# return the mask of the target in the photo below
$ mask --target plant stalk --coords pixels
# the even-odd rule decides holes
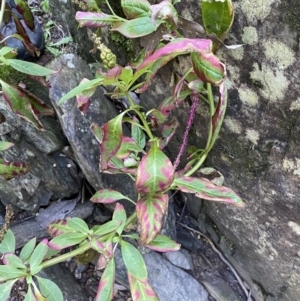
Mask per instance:
[[[207,83],[207,94],[209,106],[210,113],[210,117],[209,130],[208,137],[207,141],[206,146],[199,160],[196,164],[196,165],[191,168],[186,174],[185,172],[185,176],[190,176],[198,170],[204,162],[207,157],[208,154],[213,146],[212,139],[213,134],[212,131],[213,131],[212,126],[212,116],[214,115],[215,111],[214,101],[213,97],[212,88],[210,83]]]
[[[41,266],[42,268],[46,268],[56,264],[60,263],[69,259],[70,258],[74,257],[83,253],[91,248],[90,244],[88,241],[87,243],[72,251],[59,256],[48,260],[42,263]]]

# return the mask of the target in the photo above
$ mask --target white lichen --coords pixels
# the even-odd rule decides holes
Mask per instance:
[[[288,225],[292,230],[293,232],[300,236],[300,225],[292,221],[290,221],[289,220]]]
[[[226,118],[225,116],[224,122],[225,126],[232,132],[237,134],[241,134],[242,132],[242,126],[240,122],[228,116]]]
[[[242,40],[245,44],[252,45],[256,44],[258,41],[258,36],[256,28],[252,26],[248,26],[250,27],[244,27],[243,30],[244,32],[242,36]]]
[[[253,129],[246,129],[246,134],[245,138],[250,141],[255,145],[257,145],[258,140],[260,139],[260,135],[259,132]]]
[[[249,88],[246,88],[240,87],[238,91],[239,95],[239,97],[242,103],[247,106],[252,107],[256,107],[258,104],[258,96],[254,91]]]
[[[300,159],[298,158],[293,159],[295,160],[285,159],[283,161],[283,167],[286,171],[291,172],[295,175],[299,176],[300,178]]]
[[[279,0],[243,0],[241,6],[241,8],[246,17],[248,22],[256,24],[258,20],[262,21],[270,14],[271,10],[271,5],[274,3],[279,2]]]
[[[257,63],[253,64],[254,70],[250,74],[251,80],[258,81],[263,84],[263,88],[260,91],[261,95],[265,98],[272,102],[283,99],[286,91],[289,85],[289,82],[285,75],[283,71],[277,70],[273,70],[270,66],[263,62],[260,69]]]
[[[270,39],[266,40],[263,40],[263,44],[265,48],[264,52],[267,59],[271,62],[275,64],[278,69],[283,70],[287,68],[295,62],[295,53],[287,46],[283,43],[274,39]]]
[[[289,109],[292,111],[296,110],[300,110],[300,96],[298,99],[292,102]]]

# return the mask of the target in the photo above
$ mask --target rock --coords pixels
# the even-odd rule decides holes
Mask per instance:
[[[149,281],[153,288],[156,292],[160,301],[208,301],[208,294],[201,284],[199,283],[188,274],[182,270],[176,267],[157,253],[153,252],[145,255],[144,256],[148,271],[148,275]]]
[[[36,130],[29,122],[22,119],[13,113],[4,100],[0,97],[0,112],[6,120],[0,124],[0,139],[14,143],[14,146],[6,151],[0,153],[0,157],[8,161],[20,161],[30,165],[31,169],[27,174],[7,181],[1,177],[0,180],[0,194],[1,202],[5,205],[10,204],[14,205],[15,210],[21,209],[34,212],[38,211],[40,206],[46,206],[51,198],[55,199],[70,196],[78,192],[80,188],[70,173],[68,166],[69,162],[65,156],[61,156],[60,149],[67,144],[66,140],[58,126],[57,121],[52,117],[45,117],[40,120],[45,126],[45,131]]]
[[[16,6],[14,0],[6,0],[6,3],[11,7],[12,11],[20,21],[24,28],[31,42],[36,48],[42,52],[44,48],[44,34],[42,29],[36,17],[34,17],[34,31],[30,30],[26,25],[21,14],[16,10]],[[16,49],[18,53],[17,58],[27,60],[33,58],[31,54],[28,53],[28,51],[24,45],[19,39],[15,38],[10,38],[5,41],[5,45]],[[17,27],[12,16],[10,20],[7,24],[3,24],[0,29],[1,34],[5,37],[17,33]]]
[[[62,128],[73,150],[76,161],[89,183],[97,190],[101,188],[108,188],[115,189],[132,199],[136,199],[134,184],[128,176],[124,175],[115,175],[101,174],[99,171],[99,159],[100,157],[99,146],[95,138],[90,129],[91,124],[94,122],[101,126],[118,114],[113,105],[104,95],[99,87],[92,98],[92,103],[86,115],[83,115],[77,107],[75,99],[68,100],[61,105],[57,104],[61,97],[79,84],[83,78],[93,79],[93,76],[86,62],[82,60],[79,56],[71,54],[65,54],[52,61],[48,67],[54,70],[60,70],[60,72],[48,78],[51,84],[50,95],[50,99],[55,109]],[[132,204],[128,202],[124,202],[126,208],[133,208]],[[128,129],[127,134],[129,135]]]
[[[73,301],[89,301],[89,299],[84,288],[78,283],[74,277],[70,272],[68,268],[60,264],[58,264],[45,269],[39,272],[38,276],[51,280],[58,285],[63,294],[64,300]]]
[[[217,301],[239,301],[243,300],[238,297],[229,285],[228,283],[223,280],[220,276],[216,275],[211,275],[205,274],[202,279],[201,282],[207,290],[212,297]]]
[[[192,259],[188,251],[184,249],[181,248],[180,250],[173,252],[167,252],[162,254],[174,265],[178,267],[182,268],[186,270],[193,270],[194,266],[193,265]]]
[[[37,238],[37,241],[41,240],[44,238],[49,237],[49,235],[44,228],[42,228],[36,218],[35,218],[22,222],[23,223],[12,224],[11,228],[16,238],[16,249],[23,247],[29,240],[35,237]],[[85,204],[78,203],[73,211],[69,213],[66,217],[78,217],[84,219],[91,215],[94,207],[94,203],[89,202]]]
[[[201,284],[200,284],[188,274],[179,268],[173,265],[159,254],[155,252],[150,252],[150,253],[143,255],[148,271],[148,279],[152,287],[157,294],[160,301],[208,301],[208,294]],[[127,288],[128,286],[127,271],[121,255],[121,252],[118,247],[115,252],[116,272],[116,280]]]
[[[247,270],[251,279],[260,284],[270,300],[291,301],[298,300],[300,293],[300,274],[298,270],[299,252],[299,226],[300,215],[297,197],[300,193],[299,158],[300,149],[299,134],[300,123],[299,118],[300,104],[298,86],[299,80],[299,21],[297,17],[300,11],[299,2],[295,0],[288,1],[245,1],[233,1],[236,10],[234,23],[226,43],[231,44],[245,43],[244,47],[233,50],[221,49],[218,53],[227,66],[228,76],[227,83],[229,87],[229,103],[223,128],[213,150],[209,155],[206,164],[222,172],[225,177],[225,185],[232,188],[243,197],[247,205],[245,209],[241,210],[222,204],[204,202],[205,210],[217,225],[219,231],[236,245],[233,257],[237,265]],[[169,64],[152,80],[150,88],[140,96],[141,103],[149,108],[157,107],[169,92],[171,74],[181,66],[186,66],[179,61],[179,66]],[[206,143],[207,131],[207,106],[200,104],[193,128],[193,143],[201,148]],[[167,151],[174,160],[176,156],[181,142],[184,125],[190,106],[186,101],[175,114],[183,124],[173,138]],[[201,12],[198,1],[183,0],[175,5],[183,17],[197,21],[201,20]],[[57,11],[65,9],[59,16],[63,19],[72,19],[75,13],[75,6],[61,5],[62,0],[56,0],[54,6]],[[84,29],[76,36],[76,21],[73,33],[77,42],[82,39]],[[202,224],[202,231],[210,228]],[[260,296],[253,295],[255,299],[260,300]],[[85,42],[83,47],[90,49]],[[250,283],[251,291],[255,292]]]

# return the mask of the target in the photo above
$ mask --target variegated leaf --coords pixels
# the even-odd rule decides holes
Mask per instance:
[[[108,204],[113,203],[119,200],[124,199],[131,200],[119,192],[111,189],[103,189],[98,191],[92,196],[92,197],[90,200],[95,203],[101,203]]]
[[[159,148],[156,142],[153,142],[150,149],[146,155],[142,159],[138,167],[137,173],[136,186],[138,193],[143,195],[148,194],[155,194],[162,193],[169,188],[173,180],[174,172],[174,168],[169,158]]]
[[[140,232],[140,241],[139,239],[140,244],[145,245],[149,244],[156,236],[160,232],[162,225],[164,216],[165,216],[168,206],[168,202],[169,198],[167,194],[161,195],[153,195],[155,196],[148,195],[143,197],[137,202],[136,209]]]
[[[110,158],[116,154],[119,149],[121,145],[122,139],[122,121],[123,117],[126,112],[125,110],[124,112],[120,114],[116,117],[112,119],[108,122],[102,127],[103,135],[102,142],[100,145],[100,169],[105,171],[108,167],[108,162]]]
[[[245,203],[242,200],[234,191],[229,188],[222,186],[218,186],[214,184],[208,180],[204,178],[198,178],[182,176],[184,177],[175,178],[174,183],[178,189],[184,192],[191,193],[195,193],[197,197],[202,198],[207,200],[223,202],[231,204],[240,207],[244,207]]]
[[[133,275],[136,278],[143,281],[147,279],[147,269],[143,258],[140,252],[131,244],[123,240],[121,242],[121,247],[122,257],[125,265],[129,273]]]
[[[135,277],[129,272],[128,273],[128,278],[130,286],[130,289],[133,301],[159,301],[158,297],[153,289],[150,285],[147,279],[143,280],[138,279]]]
[[[164,235],[160,235],[158,234],[148,245],[147,243],[147,247],[153,250],[160,252],[165,252],[176,251],[180,249],[181,245],[172,240],[168,237]]]
[[[114,258],[112,258],[107,265],[100,280],[95,300],[98,301],[111,301],[113,297],[114,290],[115,270],[115,263]]]

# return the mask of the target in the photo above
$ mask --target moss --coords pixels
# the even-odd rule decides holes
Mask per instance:
[[[282,10],[282,16],[284,23],[288,24],[292,30],[298,31],[299,33],[300,29],[300,21],[299,17],[300,13],[300,4],[299,0],[286,0],[281,2],[279,9],[281,12]]]
[[[26,76],[26,74],[20,72],[7,65],[3,65],[0,69],[0,79],[6,82],[17,85],[17,84],[21,82],[25,84],[26,84],[27,89],[33,91],[37,86],[40,87],[40,84]]]
[[[134,48],[132,40],[125,37],[119,33],[117,32],[111,32],[111,39],[114,44],[120,48],[124,49],[126,52],[130,60],[134,57]]]

